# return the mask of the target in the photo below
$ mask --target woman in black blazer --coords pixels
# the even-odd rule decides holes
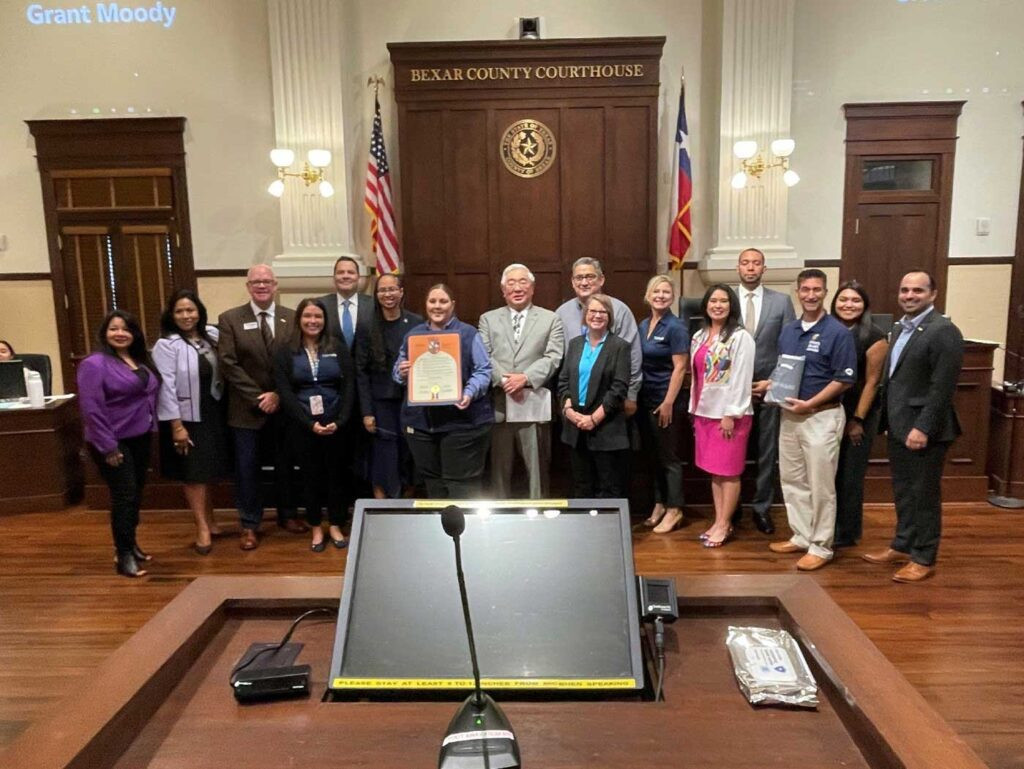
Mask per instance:
[[[344,476],[339,470],[342,460],[342,441],[349,437],[341,435],[351,413],[355,394],[355,368],[347,346],[329,333],[326,327],[326,308],[318,299],[303,299],[296,310],[296,324],[289,342],[276,350],[274,361],[274,375],[282,409],[288,420],[290,436],[295,446],[302,473],[306,515],[312,530],[311,550],[322,553],[326,545],[322,528],[322,504],[326,495],[331,543],[338,549],[348,545],[341,528],[346,514]]]
[[[595,294],[587,300],[584,317],[587,333],[570,341],[559,377],[558,392],[563,414],[562,441],[572,447],[573,497],[620,498],[627,496],[626,484],[629,449],[629,438],[623,407],[629,385],[631,345],[610,331],[609,327],[614,311],[611,299],[604,294]]]
[[[423,322],[423,317],[403,307],[404,289],[402,279],[398,274],[382,274],[376,280],[373,319],[372,323],[359,325],[356,333],[355,358],[358,392],[363,424],[372,437],[371,443],[369,476],[375,499],[396,498],[413,483],[412,460],[401,432],[400,416],[405,394],[404,388],[392,380],[392,370],[407,332]]]

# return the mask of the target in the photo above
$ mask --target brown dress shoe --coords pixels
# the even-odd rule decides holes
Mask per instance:
[[[799,559],[796,565],[797,569],[803,571],[811,571],[819,569],[828,564],[830,560],[808,553]]]
[[[773,552],[783,554],[790,554],[800,552],[802,552],[804,549],[789,541],[781,541],[779,542],[774,542],[769,544],[769,549]]]
[[[898,563],[909,560],[909,554],[898,551],[888,547],[886,550],[876,553],[865,553],[861,554],[862,559],[868,562],[876,564],[883,564]]]
[[[932,576],[935,572],[934,567],[916,563],[911,561],[896,572],[892,577],[893,581],[903,583],[913,583],[922,581]]]
[[[240,548],[245,551],[257,549],[259,543],[255,530],[243,529],[240,538]]]
[[[303,522],[296,519],[286,519],[285,521],[278,523],[278,526],[289,533],[298,534],[307,533],[309,529],[308,525]]]

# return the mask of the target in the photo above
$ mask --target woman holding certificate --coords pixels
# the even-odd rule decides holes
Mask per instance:
[[[730,520],[739,500],[740,480],[744,465],[753,412],[751,394],[755,346],[753,338],[743,327],[737,298],[732,288],[723,284],[710,286],[702,300],[703,327],[694,336],[691,343],[692,378],[690,408],[694,424],[696,465],[711,474],[715,521],[700,537],[705,548],[717,548],[725,544],[732,535]]]
[[[455,316],[455,298],[450,288],[442,283],[429,288],[426,301],[426,322],[412,328],[404,340],[393,370],[393,379],[406,386],[406,400],[402,410],[401,425],[417,469],[424,479],[429,498],[471,499],[478,496],[494,417],[488,393],[491,375],[490,358],[475,327],[461,322]]]
[[[562,441],[573,448],[571,458],[575,497],[619,498],[627,496],[626,484],[629,447],[629,439],[623,407],[629,384],[631,345],[610,331],[610,323],[615,314],[611,298],[603,294],[594,294],[587,301],[584,311],[585,334],[570,340],[559,377],[558,392],[563,415]]]
[[[322,502],[327,501],[330,540],[336,548],[345,548],[347,542],[341,529],[346,514],[344,476],[339,470],[343,457],[340,433],[352,411],[356,386],[353,360],[347,346],[326,331],[326,307],[317,299],[306,298],[296,308],[296,326],[288,343],[279,347],[274,360],[275,382],[282,409],[288,419],[291,435],[300,464],[307,519],[312,531],[311,551],[322,552],[326,546],[322,524]]]

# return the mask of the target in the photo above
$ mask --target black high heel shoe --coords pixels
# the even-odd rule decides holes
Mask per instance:
[[[154,557],[142,550],[137,543],[133,545],[132,554],[137,562],[150,562]]]
[[[140,568],[133,552],[118,553],[116,565],[116,570],[119,575],[130,577],[141,577],[147,575],[147,571]]]

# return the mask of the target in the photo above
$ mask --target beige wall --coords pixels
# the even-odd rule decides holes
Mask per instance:
[[[63,392],[59,348],[51,284],[49,280],[27,280],[23,281],[0,281],[0,337],[9,341],[18,353],[36,353],[50,355],[53,370],[53,391],[58,394]]]

